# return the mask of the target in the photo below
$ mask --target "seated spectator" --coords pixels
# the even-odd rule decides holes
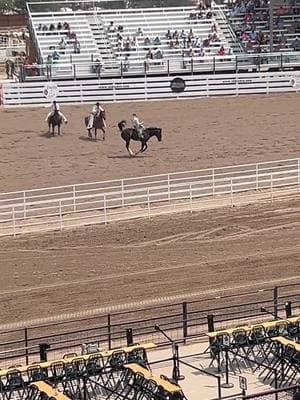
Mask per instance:
[[[146,54],[145,58],[148,59],[153,59],[153,54],[151,50],[150,48]]]
[[[111,32],[115,32],[116,29],[115,28],[114,23],[115,22],[111,21],[108,27],[108,31]]]
[[[123,32],[123,30],[124,30],[122,25],[119,25],[117,28],[118,33],[119,32]]]
[[[224,56],[225,54],[225,50],[223,46],[221,46],[217,54],[220,56]]]
[[[206,15],[206,19],[211,19],[213,15],[211,11],[208,11]]]
[[[192,20],[196,20],[197,18],[197,12],[195,10],[191,10],[190,15],[189,13],[189,18]]]
[[[174,39],[178,39],[179,37],[178,31],[176,29],[172,35],[173,40]]]
[[[59,53],[55,50],[52,54],[52,57],[53,61],[57,61],[61,58],[60,57]]]
[[[159,36],[156,36],[153,42],[154,45],[161,45],[161,42]]]
[[[37,30],[40,30],[38,31],[42,30],[42,25],[41,22],[38,26]]]
[[[68,31],[69,29],[70,31],[70,27],[68,23],[66,22],[64,22],[63,25],[63,29]]]
[[[253,44],[251,40],[248,40],[247,44],[246,45],[246,50],[248,51],[252,51],[253,49]]]
[[[55,29],[55,28],[54,24],[50,24],[49,29],[49,31],[54,31]]]
[[[213,24],[212,22],[211,28],[211,32],[214,33],[214,32],[217,33],[217,26],[215,22]]]
[[[194,57],[194,51],[191,45],[187,50],[187,56],[190,57]]]
[[[244,22],[247,24],[251,24],[253,21],[253,19],[252,14],[248,13],[249,14],[246,14],[244,18]]]
[[[48,29],[47,25],[44,24],[42,27],[43,32],[44,31],[47,31]]]
[[[73,44],[74,49],[74,53],[77,54],[81,53],[80,52],[80,43],[76,37]]]
[[[163,54],[161,50],[159,48],[154,54],[154,58],[157,59],[161,59],[163,58]]]
[[[129,51],[131,50],[130,39],[128,36],[124,43],[124,51]]]
[[[148,46],[149,45],[151,44],[150,38],[147,36],[144,40],[144,45]]]
[[[102,64],[99,58],[96,58],[93,68],[93,72],[98,74],[99,75],[100,75],[102,68],[103,65]]]
[[[188,38],[193,39],[194,38],[194,34],[192,28],[191,28],[188,34]]]
[[[284,23],[283,19],[279,16],[278,16],[275,22],[275,26],[276,26],[278,30],[282,30],[284,27]]]
[[[240,38],[242,41],[246,42],[250,40],[251,42],[250,38],[250,34],[249,36],[247,32],[243,32]]]
[[[174,44],[173,40],[170,40],[169,43],[169,48],[172,49],[174,48]]]
[[[59,49],[63,50],[67,48],[66,47],[67,44],[64,38],[62,37],[59,43],[58,44]]]
[[[187,37],[187,36],[184,29],[183,28],[180,34],[180,38],[183,39]]]
[[[143,31],[141,27],[140,26],[137,30],[136,35],[138,37],[144,36],[144,35]]]
[[[210,42],[209,38],[207,38],[203,40],[203,45],[202,43],[203,47],[209,47],[210,46]]]
[[[57,25],[57,30],[62,30],[63,27],[61,22],[60,21]]]
[[[254,42],[256,42],[257,38],[257,33],[254,29],[253,27],[251,31],[249,34],[250,39]]]
[[[180,47],[180,43],[178,38],[177,37],[174,43],[174,48],[175,48],[179,49]]]
[[[170,31],[169,28],[166,34],[166,38],[170,40],[171,38],[172,40],[172,36]]]
[[[300,41],[297,36],[292,43],[291,47],[292,47],[294,51],[300,51]]]
[[[220,40],[216,33],[213,33],[212,38],[211,36],[211,41],[214,42],[219,42]]]
[[[77,38],[77,37],[76,33],[72,31],[73,32],[69,31],[67,35],[69,39],[71,39],[72,41],[72,39],[76,40]]]

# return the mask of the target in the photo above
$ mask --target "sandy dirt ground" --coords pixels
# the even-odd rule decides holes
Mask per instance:
[[[300,278],[300,197],[267,205],[255,205],[188,214],[180,214],[156,218],[150,221],[140,220],[86,228],[58,233],[22,236],[16,239],[4,238],[0,240],[0,297],[2,301],[0,323],[11,322],[117,304],[131,303],[162,296],[177,295],[188,299],[190,295],[226,287],[248,287],[255,283],[275,284]],[[1,192],[132,176],[298,157],[300,153],[299,114],[300,97],[296,95],[279,95],[271,97],[244,97],[209,99],[193,101],[105,105],[108,117],[108,133],[106,143],[88,141],[81,122],[89,107],[85,106],[64,107],[64,111],[70,121],[61,137],[48,138],[43,121],[47,109],[12,109],[0,111],[0,172]],[[128,119],[132,111],[136,111],[147,125],[157,125],[163,127],[163,142],[152,141],[146,154],[129,159],[115,123],[124,118]]]
[[[73,231],[19,237],[14,240],[10,238],[1,239],[1,269],[0,296],[3,305],[0,318],[0,322],[15,321],[90,309],[116,304],[132,303],[164,296],[175,295],[188,299],[193,295],[227,287],[251,288],[257,282],[270,286],[300,280],[300,198],[271,203],[198,212],[193,214],[175,214],[150,220],[140,220],[78,229]]]
[[[0,192],[86,182],[100,181],[106,179],[156,174],[186,170],[297,157],[300,152],[300,136],[299,132],[300,120],[300,96],[294,93],[286,95],[219,98],[188,101],[151,102],[128,104],[112,104],[104,105],[107,111],[108,125],[107,139],[105,143],[86,140],[86,132],[83,126],[83,119],[91,106],[80,106],[64,107],[63,110],[69,119],[69,124],[64,127],[63,137],[48,137],[44,119],[48,109],[8,109],[0,111],[0,188]],[[133,159],[129,158],[122,140],[118,132],[117,122],[124,118],[128,120],[135,110],[147,126],[160,126],[163,130],[163,140],[160,144],[155,138],[151,139],[148,152]],[[136,142],[132,148],[139,149]]]

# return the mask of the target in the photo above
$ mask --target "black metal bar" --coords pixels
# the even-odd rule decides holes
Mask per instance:
[[[278,317],[278,287],[276,286],[275,285],[273,293],[274,309],[274,314],[276,320]]]
[[[26,326],[24,329],[24,334],[25,350],[25,356],[27,366],[29,364],[29,360],[28,345],[28,329]]]
[[[110,351],[112,347],[111,336],[111,316],[109,313],[107,316],[107,322],[108,338],[108,348]]]
[[[188,317],[187,306],[187,302],[183,302],[182,304],[183,328],[183,334],[184,344],[186,341],[186,339],[188,335]]]

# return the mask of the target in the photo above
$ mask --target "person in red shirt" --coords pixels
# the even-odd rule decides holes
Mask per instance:
[[[225,50],[223,46],[221,46],[218,52],[219,57],[220,56],[224,56],[225,54]]]

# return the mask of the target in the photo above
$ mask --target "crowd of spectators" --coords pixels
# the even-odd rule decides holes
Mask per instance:
[[[248,52],[254,52],[258,53],[266,51],[269,51],[270,39],[269,30],[270,32],[270,18],[268,4],[268,0],[236,0],[229,15],[234,30]],[[273,44],[274,51],[279,51],[291,48],[296,51],[300,50],[299,41],[296,36],[289,44],[287,35],[300,35],[300,22],[298,15],[300,8],[293,7],[286,5],[279,5],[274,9]],[[287,24],[286,16],[292,16]]]
[[[68,22],[63,22],[65,23],[58,22],[56,26],[52,23],[49,25],[43,24],[39,24],[38,31],[43,32],[47,35],[48,34],[55,34],[60,35],[60,39],[56,46],[50,46],[49,48],[52,52],[48,54],[47,59],[47,64],[53,64],[59,61],[61,56],[65,54],[67,48],[72,46],[74,54],[80,54],[80,43],[75,32],[71,30],[70,26]]]

